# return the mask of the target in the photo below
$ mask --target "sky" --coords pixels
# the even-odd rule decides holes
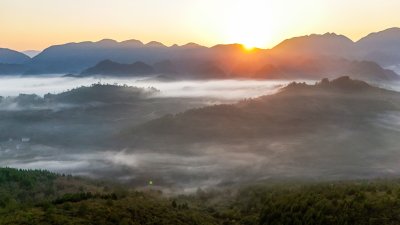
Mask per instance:
[[[249,47],[270,48],[287,38],[315,33],[333,32],[345,35],[354,40],[358,40],[369,33],[392,27],[400,26],[400,0],[394,0],[216,0],[38,0],[0,0],[0,47],[5,47],[17,50],[41,50],[51,45],[83,41],[96,41],[106,38],[110,38],[119,41],[130,39],[137,39],[144,42],[159,41],[168,45],[194,42],[207,46],[212,46],[216,44],[241,43]]]

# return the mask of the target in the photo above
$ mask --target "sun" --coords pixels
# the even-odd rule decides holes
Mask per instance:
[[[270,43],[275,31],[276,21],[273,21],[273,12],[270,12],[270,8],[269,1],[259,0],[251,0],[249,1],[238,1],[226,12],[228,15],[224,22],[224,35],[227,42],[235,43],[239,43],[243,45],[245,49],[250,50],[256,48],[266,48]]]
[[[254,50],[257,46],[252,45],[242,44],[243,47],[246,51],[250,51]]]
[[[266,48],[267,44],[268,44],[267,42],[268,38],[264,37],[265,36],[258,38],[260,39],[248,37],[244,37],[240,38],[241,37],[237,36],[238,38],[236,42],[237,42],[243,45],[244,49],[249,51],[254,49],[257,48]]]

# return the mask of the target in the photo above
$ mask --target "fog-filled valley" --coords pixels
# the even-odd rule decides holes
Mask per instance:
[[[153,41],[145,44],[137,40],[117,41],[109,39],[52,45],[41,51],[17,51],[0,47],[0,224],[189,224],[248,225],[263,224],[398,224],[400,193],[399,174],[400,96],[399,53],[400,28],[391,28],[368,35],[357,41],[334,33],[314,34],[286,39],[271,49],[247,48],[240,44],[221,44],[209,47],[193,43],[169,46]]]
[[[146,79],[68,78],[64,77],[26,78],[1,78],[6,83],[0,103],[0,145],[0,165],[28,169],[46,169],[56,172],[111,180],[145,188],[150,180],[162,190],[185,191],[191,192],[199,188],[224,187],[278,179],[333,180],[387,177],[396,176],[400,169],[398,165],[398,144],[396,139],[400,131],[400,98],[394,84],[377,83],[373,84],[390,90],[382,89],[358,80],[342,77],[334,80],[310,81],[296,83],[249,80],[189,81],[169,82]],[[7,90],[7,86],[16,88]]]
[[[400,224],[400,61],[400,0],[286,0],[276,1],[254,0],[239,1],[219,0],[148,0],[88,1],[42,0],[32,1],[0,0],[0,225],[396,225]]]
[[[30,78],[13,77],[1,78],[6,87],[13,87],[2,89],[0,105],[1,163],[4,166],[35,169],[47,169],[57,172],[101,178],[110,178],[124,182],[134,182],[139,186],[147,185],[146,179],[154,179],[160,175],[158,167],[170,169],[172,177],[180,173],[174,169],[180,169],[181,165],[173,165],[178,161],[185,163],[195,162],[197,159],[190,157],[179,158],[176,154],[157,155],[157,149],[135,154],[126,151],[129,146],[119,144],[119,134],[145,122],[156,119],[168,114],[175,114],[189,109],[223,103],[233,103],[244,97],[254,97],[264,94],[276,92],[286,82],[241,81],[237,80],[217,81],[200,81],[160,82],[151,80],[83,79],[54,77]],[[187,183],[177,181],[176,186]],[[161,178],[159,184],[165,184]],[[15,92],[26,93],[17,95]]]

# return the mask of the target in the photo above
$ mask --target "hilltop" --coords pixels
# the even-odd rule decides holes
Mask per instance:
[[[105,60],[100,62],[93,67],[91,67],[85,70],[81,73],[82,76],[97,75],[107,75],[111,76],[115,75],[120,76],[136,76],[140,75],[142,76],[151,75],[155,73],[155,71],[153,67],[142,62],[137,62],[130,64],[122,64],[110,61],[111,60]]]

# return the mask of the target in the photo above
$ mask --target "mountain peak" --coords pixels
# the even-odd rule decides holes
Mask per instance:
[[[400,32],[400,28],[398,27],[391,27],[393,28],[389,28],[382,31],[380,32]]]
[[[242,50],[243,49],[243,45],[238,43],[233,43],[235,44],[219,44],[212,47],[210,48],[213,49],[227,50],[230,49],[238,49]]]
[[[145,75],[149,75],[154,73],[154,68],[144,62],[138,61],[131,64],[123,64],[112,61],[107,59],[100,62],[95,65],[95,66],[88,68],[81,73],[81,75],[85,76],[90,75],[96,75],[117,76],[126,76]]]
[[[30,60],[30,57],[20,52],[6,48],[0,48],[0,63],[13,64],[21,64],[25,63]]]
[[[400,32],[400,28],[398,27],[391,27],[393,28],[389,28],[381,31],[370,33],[373,34],[385,33],[388,34],[399,34]]]
[[[118,42],[112,39],[103,39],[97,42],[95,43],[104,44],[117,44]]]
[[[400,37],[400,28],[396,27],[392,27],[394,28],[389,28],[382,31],[370,33],[370,34],[362,38],[358,41],[359,43],[368,42],[375,41],[373,42],[380,41],[386,41],[394,39],[399,39]]]
[[[298,94],[305,91],[317,91],[340,92],[338,93],[347,92],[357,92],[371,90],[376,90],[376,88],[370,85],[366,82],[360,80],[352,79],[348,76],[344,76],[331,80],[325,78],[318,82],[313,85],[306,84],[305,82],[301,83],[293,82],[288,85],[282,89],[282,93],[289,93]]]
[[[328,32],[322,35],[317,35],[324,38],[330,38],[339,39],[343,40],[347,42],[354,42],[351,39],[346,36],[341,34],[337,34],[333,32]]]
[[[130,40],[126,40],[119,43],[125,45],[130,46],[139,46],[144,45],[143,42],[140,41],[135,39],[128,39]]]
[[[346,36],[332,32],[326,32],[328,33],[320,34],[313,34],[302,36],[294,37],[286,40],[281,43],[295,40],[332,40],[332,39],[345,41],[348,42],[353,42],[351,39]]]
[[[348,76],[343,76],[338,78],[337,78],[330,81],[327,79],[322,79],[316,86],[322,87],[326,87],[327,86],[332,88],[343,89],[352,90],[356,90],[372,88],[373,87],[366,82],[360,80],[352,79]]]
[[[190,42],[186,44],[181,46],[181,47],[186,48],[196,48],[205,47],[193,42]]]
[[[334,55],[341,55],[345,52],[348,52],[351,47],[353,46],[354,42],[346,36],[333,33],[326,33],[324,34],[313,34],[305,36],[296,37],[289,39],[285,40],[273,48],[272,50],[279,52],[285,52],[309,55],[307,54]]]
[[[147,42],[146,46],[153,47],[166,47],[163,43],[155,41],[152,41],[148,43]]]

